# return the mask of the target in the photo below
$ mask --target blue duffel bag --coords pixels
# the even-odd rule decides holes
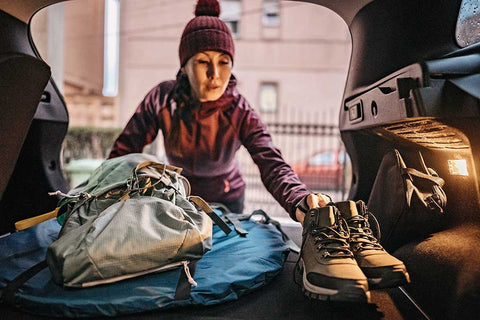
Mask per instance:
[[[235,218],[236,229],[242,228],[242,232],[232,232],[227,236],[216,224],[213,228],[213,247],[197,263],[194,269],[194,278],[197,286],[190,286],[183,267],[167,271],[146,275],[96,287],[77,289],[65,288],[55,283],[49,270],[43,263],[48,245],[55,240],[61,227],[56,220],[52,219],[31,228],[0,238],[0,287],[3,301],[8,301],[24,311],[50,317],[75,317],[114,316],[152,310],[191,305],[211,305],[238,299],[242,295],[262,287],[281,271],[289,251],[286,239],[276,224],[258,222],[250,219],[239,222]],[[17,288],[10,285],[16,281],[23,284]]]

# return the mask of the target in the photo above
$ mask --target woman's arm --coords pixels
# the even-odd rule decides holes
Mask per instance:
[[[249,152],[253,160],[259,168],[263,184],[272,195],[290,215],[295,220],[296,205],[305,197],[312,193],[307,188],[300,180],[291,167],[285,162],[279,149],[274,148],[271,137],[265,125],[263,124],[258,115],[252,108],[247,105],[245,109],[245,113],[242,118],[240,129],[240,138],[243,144]]]
[[[159,126],[159,120],[157,114],[160,102],[160,86],[155,86],[145,97],[139,105],[124,129],[115,142],[112,148],[108,158],[113,158],[131,153],[141,153],[144,147],[152,142],[158,134]]]

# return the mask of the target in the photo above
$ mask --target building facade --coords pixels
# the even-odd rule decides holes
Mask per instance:
[[[272,0],[221,0],[222,13],[221,17],[230,25],[234,35],[236,50],[233,71],[237,78],[241,92],[262,115],[264,120],[291,121],[292,109],[298,114],[320,109],[336,123],[336,117],[343,92],[350,53],[350,38],[343,20],[327,9],[312,4]],[[161,1],[131,0],[121,2],[120,17],[120,60],[119,87],[120,125],[124,125],[139,102],[148,90],[161,81],[174,78],[179,68],[178,49],[179,40],[184,27],[193,16],[194,1]],[[306,115],[305,119],[316,120]]]
[[[178,49],[179,40],[184,27],[193,16],[195,0],[170,1],[158,0],[85,0],[60,3],[40,12],[34,20],[32,33],[42,55],[52,67],[54,77],[71,105],[71,123],[82,123],[79,119],[87,113],[91,113],[84,122],[104,126],[123,126],[147,91],[161,81],[174,78],[179,68]],[[222,12],[221,17],[230,26],[235,39],[236,52],[233,71],[237,78],[241,92],[262,115],[265,120],[292,121],[292,114],[296,114],[296,121],[304,121],[302,117],[311,121],[324,120],[312,118],[310,111],[320,111],[334,123],[344,87],[350,52],[350,37],[343,21],[331,11],[313,4],[274,0],[220,0]],[[118,13],[118,61],[116,79],[118,86],[116,97],[102,100],[105,83],[106,39],[112,36],[112,31],[106,29],[107,2],[116,2]],[[106,111],[97,114],[86,107],[91,99],[93,105],[112,105],[112,116],[105,117]],[[94,117],[103,117],[105,121],[98,120]],[[74,110],[73,104],[78,106],[79,111]]]
[[[105,2],[96,0],[85,0],[83,1],[72,1],[56,4],[45,9],[36,14],[32,20],[31,27],[32,38],[42,58],[51,66],[52,74],[57,86],[62,93],[67,105],[71,127],[119,127],[119,111],[117,98],[104,96],[102,92],[104,87],[105,33]]]

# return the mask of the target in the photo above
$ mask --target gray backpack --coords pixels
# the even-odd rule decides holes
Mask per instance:
[[[130,154],[125,156],[107,160],[93,172],[89,179],[71,191],[60,203],[59,220],[63,225],[58,239],[48,247],[46,260],[56,283],[69,287],[84,287],[113,282],[145,274],[183,266],[188,276],[188,262],[200,259],[204,253],[211,249],[212,241],[212,216],[217,217],[209,206],[201,199],[190,195],[190,186],[187,180],[180,175],[181,169],[157,162],[153,156],[144,154]],[[194,284],[193,280],[190,276],[189,281]]]

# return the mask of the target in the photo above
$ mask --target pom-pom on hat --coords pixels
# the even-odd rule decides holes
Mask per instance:
[[[179,47],[179,57],[182,68],[189,59],[198,52],[211,50],[223,52],[230,55],[233,62],[234,54],[234,43],[228,26],[219,18],[220,12],[220,6],[218,0],[199,0],[196,5],[195,12],[196,17],[189,21],[184,30],[181,39]]]

